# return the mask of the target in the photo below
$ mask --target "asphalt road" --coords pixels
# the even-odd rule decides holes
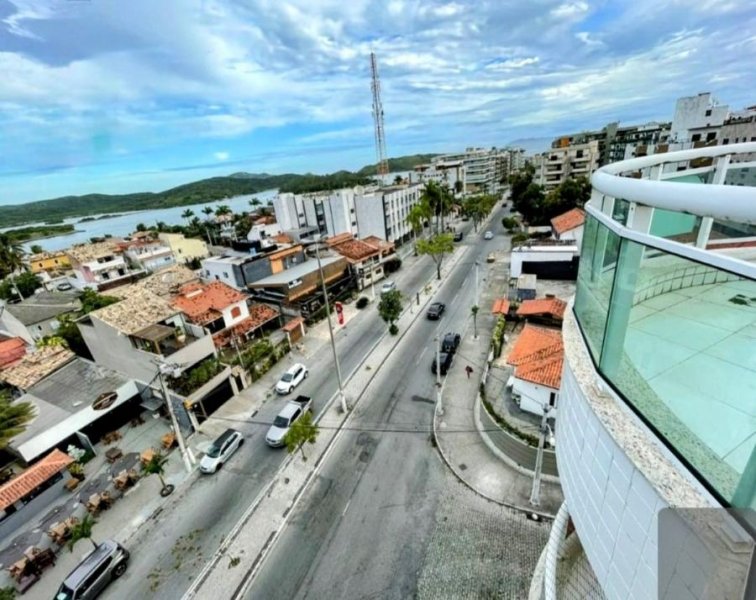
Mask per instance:
[[[285,457],[285,449],[270,449],[263,441],[267,428],[287,399],[275,398],[264,403],[258,414],[248,421],[233,421],[228,425],[245,433],[245,443],[220,472],[210,476],[192,475],[194,480],[183,494],[174,494],[172,501],[155,519],[145,524],[128,543],[132,556],[128,571],[117,584],[109,587],[101,597],[141,600],[145,598],[178,599],[182,596],[204,564],[212,555],[248,507],[272,478]],[[372,306],[337,333],[336,344],[343,376],[348,377],[387,328]],[[308,364],[310,375],[294,393],[312,396],[316,415],[338,389],[331,351],[327,348]],[[392,277],[403,292],[409,296],[422,289],[434,272],[433,262],[427,257],[405,260],[405,266]],[[423,404],[427,411],[431,410],[431,404]]]
[[[449,485],[449,475],[430,443],[436,386],[430,367],[435,351],[433,337],[448,331],[462,332],[471,325],[470,309],[475,297],[475,260],[484,264],[486,254],[501,245],[501,237],[483,241],[483,230],[464,241],[472,245],[433,299],[446,303],[446,311],[439,323],[419,317],[383,366],[357,408],[327,462],[292,513],[292,517],[248,591],[246,598],[404,598],[415,597],[445,486]],[[501,233],[502,208],[491,220],[490,230]],[[484,270],[480,268],[481,286]]]

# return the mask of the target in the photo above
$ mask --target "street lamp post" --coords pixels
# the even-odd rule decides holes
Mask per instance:
[[[441,363],[440,356],[441,342],[440,338],[437,333],[435,337],[436,347],[436,372],[437,404],[439,408],[439,414],[443,415],[442,393],[441,374]]]
[[[316,255],[326,309],[326,314],[328,325],[329,334],[333,356],[335,364],[338,384],[341,408],[344,413],[348,410],[346,399],[344,392],[340,366],[336,350],[330,311],[330,306],[319,252],[319,243],[315,243]]]
[[[477,259],[475,262],[475,305],[479,307],[479,262]]]
[[[192,472],[195,460],[191,452],[187,447],[184,440],[183,435],[180,429],[168,391],[163,378],[163,369],[171,367],[163,363],[159,365],[158,377],[160,382],[162,393],[168,409],[174,431],[175,431],[180,450],[188,474]]]
[[[530,500],[531,505],[538,507],[540,504],[540,487],[542,471],[543,455],[545,449],[546,437],[549,433],[549,441],[553,440],[553,432],[548,424],[548,420],[551,407],[547,405],[543,407],[543,414],[540,429],[539,443],[537,455]]]

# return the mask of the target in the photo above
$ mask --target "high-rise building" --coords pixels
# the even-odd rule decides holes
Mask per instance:
[[[589,177],[599,166],[599,144],[597,140],[592,140],[586,143],[565,146],[552,149],[534,158],[535,173],[534,182],[544,187],[547,192],[557,187],[567,179],[582,176]]]
[[[743,167],[738,158],[756,151],[756,143],[699,148],[635,158],[601,168],[592,176],[593,192],[587,211],[575,298],[564,317],[564,365],[556,430],[556,456],[565,500],[556,517],[534,585],[542,585],[543,598],[673,599],[684,598],[754,598],[746,580],[754,562],[756,487],[756,235],[756,187],[723,185],[731,170]],[[694,176],[664,168],[667,164],[703,163]]]

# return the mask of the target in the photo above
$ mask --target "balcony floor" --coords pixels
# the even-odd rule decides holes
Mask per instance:
[[[729,300],[738,293],[750,298],[755,290],[752,283],[738,281],[682,289],[651,298],[633,307],[624,349],[635,370],[641,374],[650,388],[677,416],[685,426],[737,472],[742,473],[756,442],[756,299],[752,300],[750,306],[733,303]]]

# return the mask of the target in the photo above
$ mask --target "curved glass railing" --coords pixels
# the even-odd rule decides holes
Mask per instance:
[[[732,245],[711,226],[718,218],[731,223],[742,233],[756,221],[756,188],[740,189],[733,196],[728,185],[691,185],[691,195],[708,194],[712,205],[718,202],[727,216],[718,215],[716,206],[693,214],[675,209],[674,201],[662,197],[664,188],[674,183],[637,179],[638,161],[625,161],[635,178],[620,177],[624,163],[617,163],[594,179],[594,190],[585,226],[574,307],[574,312],[594,362],[600,374],[681,460],[725,503],[736,507],[756,507],[756,265],[748,262],[749,248],[756,254],[756,237],[739,236]],[[641,169],[661,168],[663,163],[681,159],[675,153],[643,159]],[[729,202],[741,202],[745,191],[752,194],[751,221],[742,204],[731,210]],[[662,214],[667,231],[682,230],[678,237],[654,231],[654,221]],[[617,192],[617,182],[606,183],[607,175],[619,181],[631,200],[610,195],[605,191]],[[641,200],[650,183],[655,187],[646,204]],[[701,237],[702,226],[715,233]],[[747,152],[756,152],[756,144],[748,144]],[[627,227],[632,214],[637,228]],[[702,206],[700,199],[693,198],[691,205]],[[733,248],[740,250],[740,258],[732,256]]]

